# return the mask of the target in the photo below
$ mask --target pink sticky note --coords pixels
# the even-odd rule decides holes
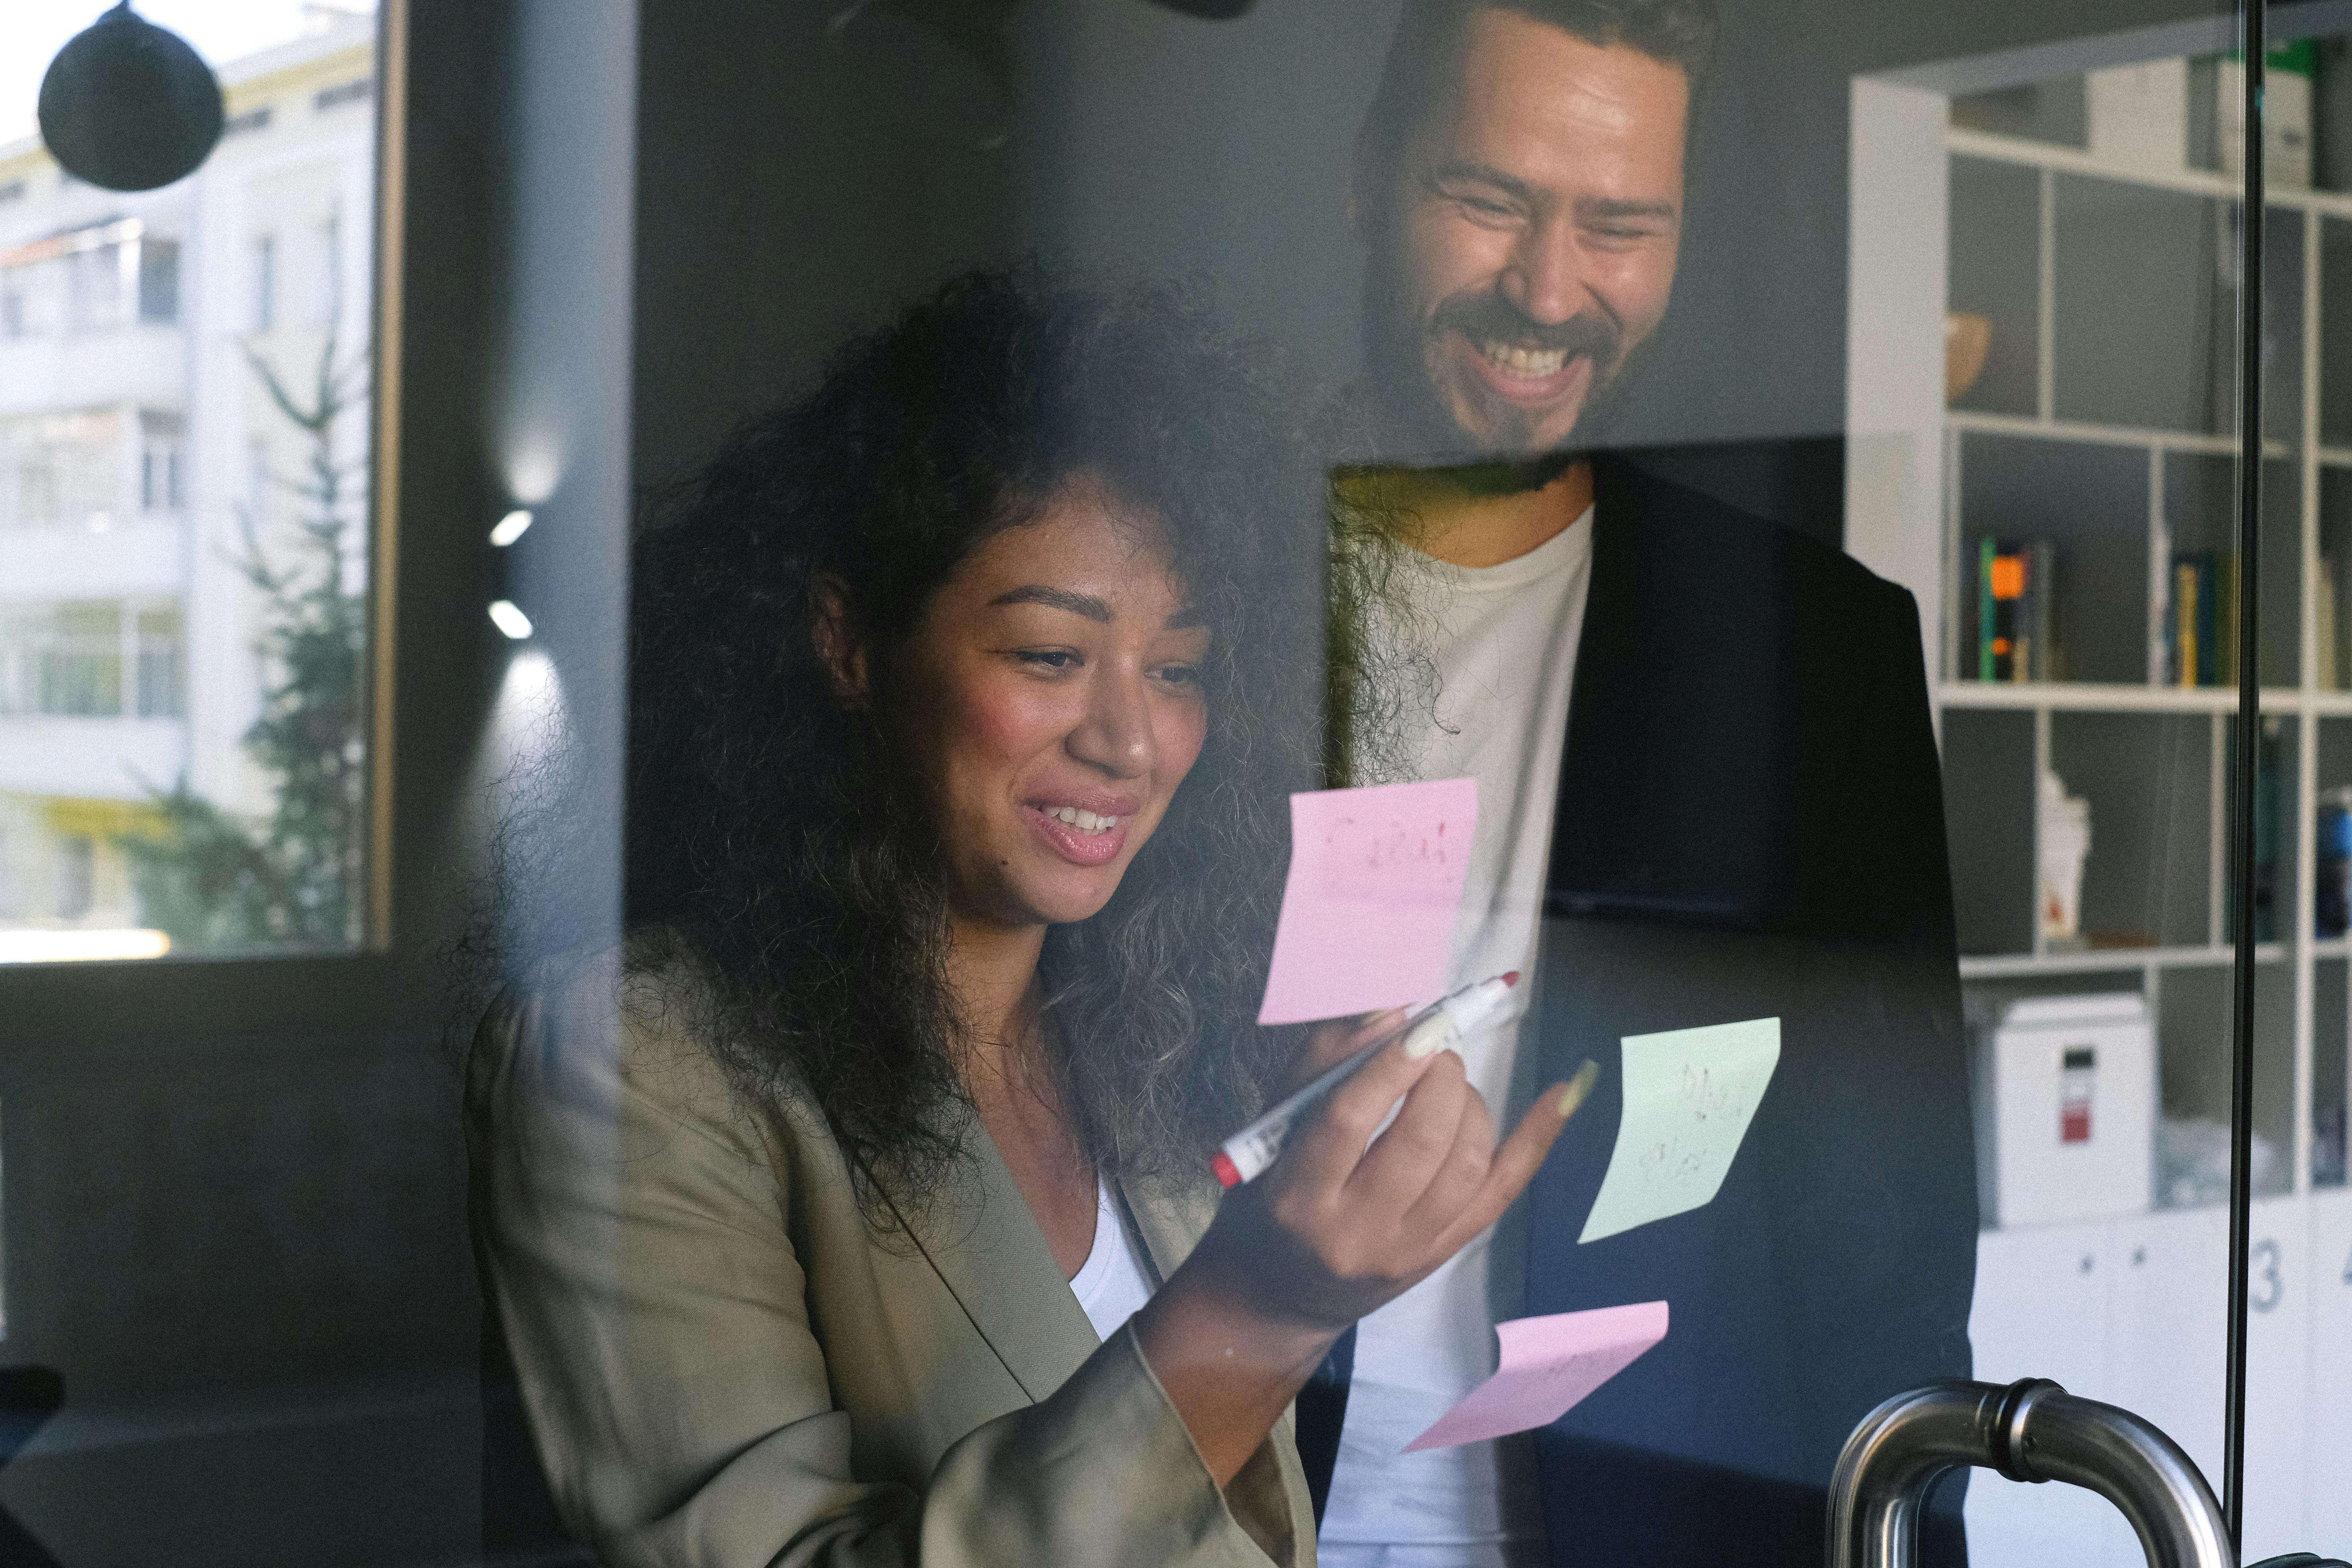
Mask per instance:
[[[1500,1355],[1498,1370],[1405,1448],[1410,1452],[1492,1438],[1549,1425],[1664,1338],[1668,1329],[1668,1302],[1655,1301],[1518,1320],[1497,1324]]]
[[[1259,1022],[1271,1025],[1317,1020],[1431,1001],[1443,992],[1477,812],[1475,779],[1439,781],[1292,795],[1292,853]]]

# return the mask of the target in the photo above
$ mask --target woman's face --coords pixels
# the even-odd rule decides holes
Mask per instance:
[[[1002,531],[980,548],[934,595],[897,663],[889,721],[926,784],[949,864],[950,908],[959,918],[1010,927],[1081,921],[1100,910],[1156,826],[1203,744],[1208,712],[1200,671],[1211,640],[1171,572],[1156,521],[1120,504],[1095,481],[1074,479],[1034,522]]]

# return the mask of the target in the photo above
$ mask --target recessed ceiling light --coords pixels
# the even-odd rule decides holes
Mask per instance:
[[[530,637],[534,628],[527,615],[510,601],[498,600],[488,605],[488,615],[499,630],[510,639],[520,640]]]

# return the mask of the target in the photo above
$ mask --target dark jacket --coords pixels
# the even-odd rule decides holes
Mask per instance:
[[[1663,1298],[1672,1303],[1669,1338],[1538,1439],[1553,1564],[1819,1564],[1827,1481],[1844,1436],[1885,1397],[1937,1378],[1966,1377],[1979,1210],[1941,794],[1915,606],[1909,595],[1826,546],[1611,459],[1597,460],[1594,556],[1555,822],[1531,1041],[1548,1082],[1591,1056],[1609,1070],[1530,1189],[1524,1310],[1533,1315]],[[1577,1241],[1608,1163],[1619,1122],[1619,1039],[1629,1035],[1765,1016],[1781,1019],[1781,1060],[1719,1194],[1706,1207],[1587,1245]],[[1929,1560],[1956,1561],[1958,1488],[1947,1500]]]

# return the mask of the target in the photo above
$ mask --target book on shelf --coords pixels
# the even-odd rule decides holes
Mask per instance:
[[[2232,552],[2179,551],[2173,553],[2164,621],[2167,685],[2179,687],[2235,685],[2237,679],[2237,562]]]
[[[2339,545],[2321,552],[2315,584],[2315,629],[2317,658],[2316,679],[2320,689],[2343,690],[2352,688],[2352,551]]]
[[[2320,558],[2320,569],[2315,582],[2315,641],[2317,658],[2316,679],[2320,689],[2342,690],[2342,661],[2338,641],[2338,596],[2336,561],[2325,553]]]
[[[1976,679],[1986,681],[2025,682],[2058,679],[2055,633],[2055,549],[2046,541],[2005,541],[1987,537],[1979,542]]]

